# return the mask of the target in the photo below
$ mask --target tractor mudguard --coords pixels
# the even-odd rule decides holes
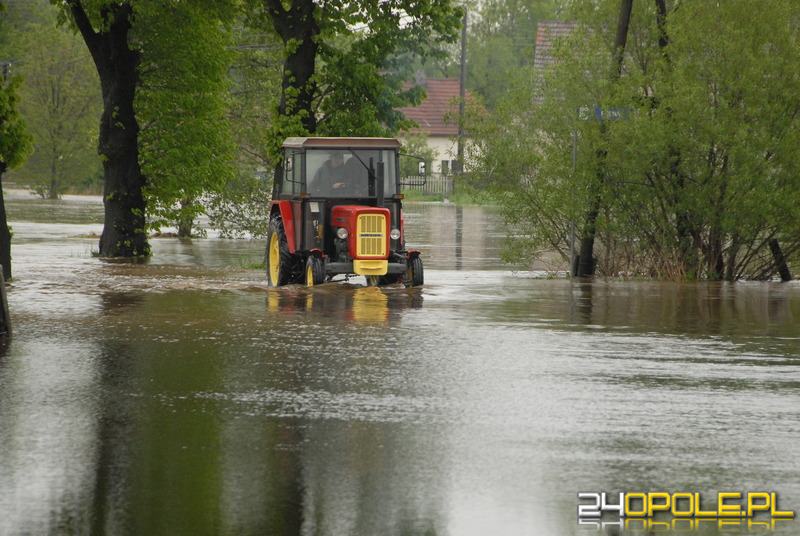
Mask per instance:
[[[292,205],[290,201],[286,200],[278,200],[272,202],[273,204],[272,214],[278,212],[282,220],[287,241],[288,248],[290,253],[294,254],[296,250],[295,231],[293,218]]]

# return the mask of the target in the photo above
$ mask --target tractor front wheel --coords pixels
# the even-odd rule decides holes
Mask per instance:
[[[306,264],[305,281],[307,287],[312,287],[321,284],[325,281],[325,270],[323,261],[316,255],[309,256]]]
[[[270,220],[266,253],[266,267],[268,283],[272,287],[276,287],[286,285],[296,279],[295,269],[296,261],[295,256],[290,253],[283,224],[280,218],[276,216]]]
[[[410,259],[407,263],[407,270],[403,278],[403,282],[406,287],[416,287],[424,285],[424,273],[423,264],[421,258],[417,256]]]

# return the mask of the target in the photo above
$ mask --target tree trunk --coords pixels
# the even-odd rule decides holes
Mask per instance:
[[[631,16],[633,0],[620,0],[620,9],[618,19],[618,23],[614,46],[614,58],[612,75],[612,79],[616,80],[621,76],[629,26]]]
[[[709,241],[708,270],[708,279],[712,281],[718,281],[722,280],[724,273],[724,263],[722,237],[718,230],[712,230],[711,236]]]
[[[320,29],[314,17],[314,4],[312,0],[292,0],[288,11],[279,0],[265,0],[266,9],[275,30],[281,38],[288,53],[284,61],[281,98],[279,105],[279,113],[283,116],[298,116],[304,129],[309,133],[316,132],[317,122],[313,107],[313,99],[316,92],[316,85],[313,79],[318,49],[317,39]]]
[[[193,226],[193,217],[190,211],[188,213],[181,209],[179,213],[177,225],[178,229],[178,238],[191,238]],[[188,208],[192,206],[192,200],[188,199],[181,199],[181,205],[182,209]]]
[[[580,246],[577,264],[576,277],[588,277],[594,275],[595,268],[594,251],[594,244],[596,233],[596,221],[599,214],[600,203],[598,198],[592,199],[592,205],[586,215]]]
[[[594,192],[584,223],[579,256],[577,276],[582,277],[594,276],[595,271],[594,246],[596,231],[596,222],[601,205],[600,192]],[[617,31],[614,44],[612,80],[617,80],[622,74],[623,61],[632,9],[633,0],[620,0],[620,7]],[[598,154],[598,162],[600,178],[599,189],[605,181],[602,163],[605,157],[605,152],[601,150]]]
[[[660,50],[667,61],[669,62],[669,57],[666,50],[669,43],[669,37],[666,30],[667,9],[665,0],[655,0],[657,11],[657,26],[659,33],[658,45]]]
[[[2,187],[2,176],[8,168],[4,162],[0,162],[0,263],[2,267],[3,276],[7,282],[12,279],[11,260],[11,233],[7,223],[7,217],[5,209],[4,198]]]
[[[792,277],[781,248],[777,239],[772,239],[769,241],[769,245],[774,261],[775,265],[781,278],[781,282],[786,282],[791,281]]]
[[[47,198],[51,200],[56,200],[59,198],[58,187],[59,189],[57,175],[58,177],[57,166],[57,159],[54,155],[51,160],[51,166],[50,173],[51,171],[50,182],[49,187],[47,193]]]
[[[731,241],[731,244],[728,251],[728,257],[725,269],[725,281],[733,282],[736,278],[736,262],[740,246],[740,242],[738,235],[734,234]]]
[[[138,81],[137,72],[140,56],[138,51],[129,49],[128,40],[133,14],[130,4],[111,4],[101,9],[102,18],[108,23],[101,32],[95,32],[84,10],[81,0],[68,0],[76,25],[80,31],[94,60],[100,78],[104,107],[101,119],[98,151],[103,157],[105,222],[99,245],[101,257],[126,257],[150,255],[145,229],[145,212],[146,206],[143,194],[145,179],[141,173],[138,160],[138,136],[139,130],[134,111],[134,98]]]
[[[298,116],[305,131],[310,134],[316,133],[317,122],[312,100],[316,91],[316,85],[313,80],[318,49],[317,39],[320,29],[314,17],[314,4],[312,0],[292,0],[290,7],[286,9],[281,0],[264,0],[265,9],[276,32],[280,37],[288,53],[283,66],[281,98],[279,104],[279,115],[285,117]],[[279,161],[274,168],[274,180],[277,184],[281,180],[282,166]]]

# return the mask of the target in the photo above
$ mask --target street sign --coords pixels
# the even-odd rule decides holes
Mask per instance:
[[[625,120],[629,119],[632,112],[631,108],[608,108],[604,109],[599,105],[594,105],[593,107],[585,106],[578,108],[578,119],[584,121],[589,120],[593,118],[599,122]]]

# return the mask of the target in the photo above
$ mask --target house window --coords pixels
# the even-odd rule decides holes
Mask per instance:
[[[441,163],[441,173],[444,174],[448,174],[449,172],[449,167],[450,161],[448,160],[442,160]]]

